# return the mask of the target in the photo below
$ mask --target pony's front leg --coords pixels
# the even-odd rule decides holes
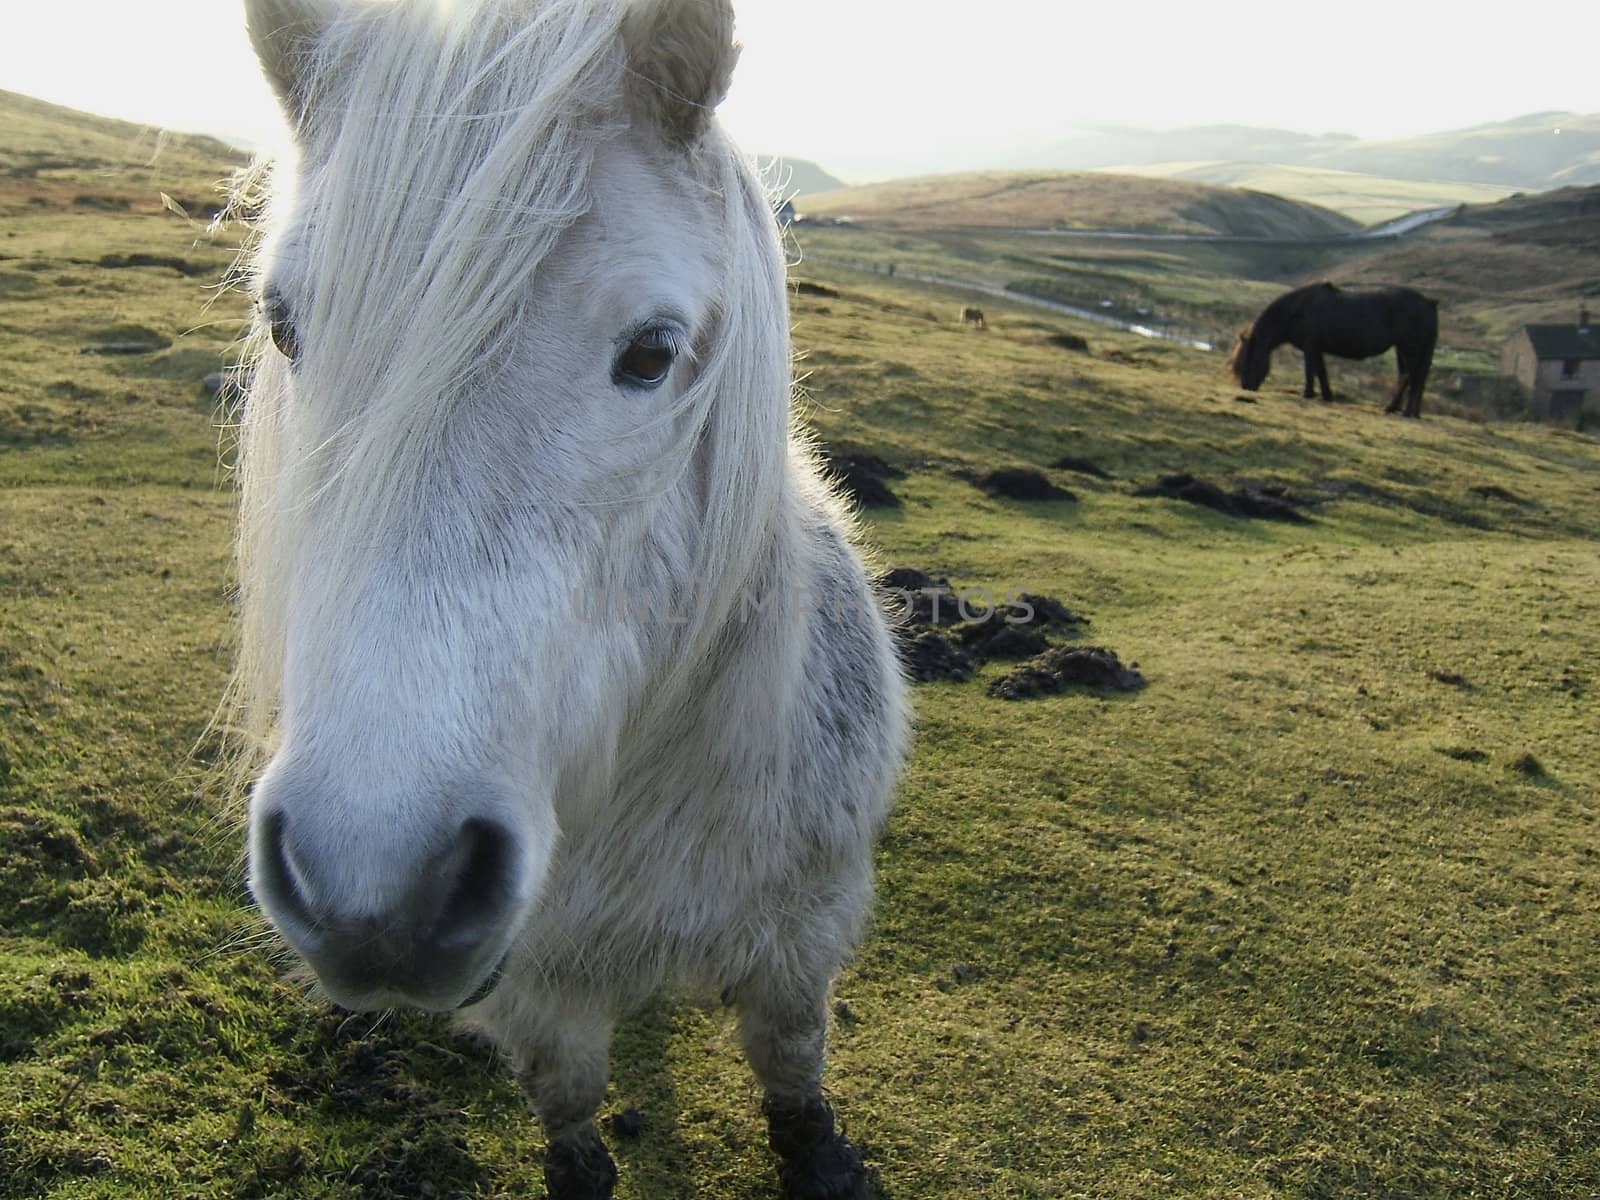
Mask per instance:
[[[617,1178],[616,1167],[596,1128],[595,1115],[604,1099],[608,1075],[608,1052],[614,1021],[608,1016],[585,1013],[556,1018],[542,1016],[538,1027],[514,1039],[511,1053],[519,1082],[542,1127],[547,1141],[544,1172],[549,1200],[610,1200]]]
[[[1306,379],[1304,397],[1310,400],[1315,394],[1314,383],[1320,386],[1321,395],[1324,402],[1332,402],[1333,396],[1326,367],[1326,358],[1322,351],[1316,350],[1306,352]]]
[[[780,1159],[779,1174],[785,1200],[866,1200],[870,1195],[867,1174],[858,1151],[836,1127],[833,1110],[824,1097],[821,1084],[826,1046],[826,1010],[827,986],[825,982],[803,995],[774,993],[763,989],[744,988],[737,995],[741,1041],[751,1066],[764,1091],[763,1110],[767,1120],[769,1144]]]

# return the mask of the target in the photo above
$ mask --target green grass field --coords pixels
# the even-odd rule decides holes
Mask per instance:
[[[881,854],[877,925],[837,989],[831,1091],[891,1200],[1016,1197],[1587,1198],[1600,1193],[1600,742],[1593,702],[1600,648],[1600,443],[1573,432],[1439,415],[1408,423],[1380,413],[1383,367],[1333,366],[1341,403],[1303,402],[1290,356],[1249,403],[1222,377],[1221,358],[987,301],[988,333],[961,330],[955,294],[812,263],[801,272],[838,293],[797,297],[793,317],[808,419],[828,446],[872,451],[905,469],[899,509],[871,509],[862,530],[880,558],[983,586],[1045,592],[1091,617],[1086,638],[1138,663],[1150,686],[1131,696],[1077,692],[1013,704],[985,694],[998,663],[970,682],[917,685],[917,744]],[[230,670],[229,495],[205,373],[221,364],[244,312],[238,293],[216,293],[238,233],[210,239],[136,188],[128,211],[73,204],[81,186],[65,166],[41,205],[13,178],[0,243],[0,1196],[8,1200],[500,1197],[540,1196],[540,1141],[513,1083],[488,1052],[431,1017],[330,1014],[301,997],[245,904],[238,829],[209,770],[216,745],[203,734]],[[625,1200],[773,1197],[773,1165],[728,1015],[663,999],[624,1027],[606,1112],[638,1106],[644,1135],[614,1139]],[[1309,525],[1246,520],[1132,491],[1179,470],[1213,481],[1274,486],[1303,503]],[[997,501],[967,479],[1001,464],[1043,467],[1077,501]],[[171,344],[153,353],[103,357],[84,347],[151,336]],[[182,259],[201,270],[98,265],[133,252]],[[1093,460],[1112,480],[1049,468],[1063,454]],[[1050,343],[1061,332],[1085,336],[1087,353]]]

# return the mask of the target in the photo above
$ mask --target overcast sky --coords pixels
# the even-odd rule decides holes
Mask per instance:
[[[1219,122],[1385,137],[1452,129],[1548,110],[1600,111],[1600,76],[1592,58],[1600,40],[1600,5],[1586,0],[1525,0],[1490,19],[1471,7],[1404,0],[1339,0],[1328,7],[1257,0],[1085,4],[1059,0],[736,0],[744,57],[722,117],[747,150],[811,158],[851,182],[948,163],[953,168],[998,160],[1014,147],[1046,142],[1075,124],[1107,122],[1163,128]],[[240,0],[0,0],[0,87],[110,115],[261,145],[276,136],[278,117],[243,36]],[[1307,17],[1317,6],[1338,12],[1325,29]]]

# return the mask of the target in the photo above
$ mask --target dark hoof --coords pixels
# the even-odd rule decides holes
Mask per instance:
[[[817,1148],[807,1161],[802,1163],[780,1162],[779,1175],[784,1200],[870,1200],[871,1194],[867,1174],[857,1149],[841,1134],[835,1132],[825,1144]]]
[[[591,1125],[579,1133],[551,1142],[547,1148],[544,1172],[549,1200],[611,1200],[617,1177],[615,1164],[595,1128]]]
[[[779,1175],[784,1200],[870,1200],[872,1195],[868,1174],[858,1151],[844,1135],[835,1129],[833,1112],[824,1100],[818,1098],[793,1106],[768,1104],[769,1142],[780,1158]]]

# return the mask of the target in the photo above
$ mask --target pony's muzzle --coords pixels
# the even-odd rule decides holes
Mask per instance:
[[[414,864],[330,862],[328,852],[297,838],[294,821],[282,810],[253,813],[250,858],[251,887],[259,904],[292,947],[306,961],[331,999],[348,1009],[367,1010],[404,1005],[438,1011],[452,1010],[484,999],[495,986],[514,928],[526,905],[517,839],[497,822],[479,817],[466,819],[442,845]],[[388,891],[392,898],[376,911],[350,911],[349,878],[363,871],[378,871],[405,884]]]

